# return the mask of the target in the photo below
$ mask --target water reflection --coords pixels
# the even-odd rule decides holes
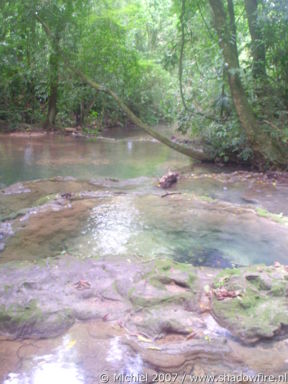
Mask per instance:
[[[107,255],[117,255],[124,254],[127,250],[127,246],[131,238],[137,231],[138,210],[134,207],[132,199],[125,196],[114,200],[112,203],[100,205],[94,208],[91,213],[86,227],[83,231],[84,239],[82,237],[82,244],[87,244],[88,248],[92,249],[94,254]]]
[[[33,148],[30,144],[29,146],[25,147],[24,152],[24,160],[25,164],[29,166],[32,165],[34,159],[33,158]]]
[[[5,384],[61,384],[65,383],[74,384],[81,384],[85,383],[84,374],[77,363],[77,352],[74,346],[75,343],[68,334],[63,339],[62,345],[55,350],[55,353],[41,356],[34,357],[31,363],[32,367],[28,372],[22,373],[10,373],[4,383]]]
[[[61,137],[21,138],[2,136],[1,140],[0,155],[0,182],[8,185],[20,181],[70,175],[77,178],[86,179],[94,178],[98,176],[111,177],[123,179],[141,176],[158,176],[167,171],[168,167],[178,167],[189,165],[188,158],[173,151],[161,144],[149,141],[125,140],[103,140],[99,139],[95,142],[90,142],[86,140],[76,140],[70,137]]]
[[[98,205],[92,209],[87,223],[79,236],[69,241],[68,247],[70,253],[83,258],[98,256],[114,256],[147,258],[168,257],[180,262],[190,263],[196,266],[205,266],[215,268],[227,268],[260,263],[273,264],[276,260],[284,264],[288,263],[286,252],[288,245],[287,230],[286,226],[280,226],[273,222],[259,217],[249,210],[241,214],[223,209],[209,206],[199,200],[180,196],[172,200],[164,199],[157,195],[124,195],[115,197],[109,202]]]
[[[187,262],[196,265],[204,265],[215,268],[226,268],[235,265],[246,265],[260,263],[272,264],[276,259],[283,264],[287,264],[287,255],[286,251],[288,246],[287,230],[286,226],[280,226],[268,220],[261,218],[249,211],[229,210],[227,206],[207,205],[199,200],[190,197],[178,196],[170,200],[162,199],[157,196],[135,197],[134,205],[138,210],[138,231],[131,237],[127,246],[130,250],[149,257],[168,256],[182,262]]]
[[[133,149],[133,141],[129,140],[127,143],[127,147],[128,153],[131,153]]]
[[[21,373],[10,373],[2,384],[85,384],[89,377],[94,377],[98,376],[100,371],[96,374],[95,368],[98,364],[95,365],[98,357],[95,350],[95,358],[94,366],[89,368],[80,366],[80,359],[77,352],[76,346],[76,340],[72,339],[71,335],[67,334],[63,338],[62,344],[53,353],[37,356],[32,359],[24,361]],[[102,361],[98,361],[100,369],[104,367],[111,372],[124,377],[128,375],[132,379],[128,382],[138,382],[137,378],[143,371],[143,361],[140,355],[134,352],[121,342],[121,338],[117,336],[111,339],[108,345],[108,349],[102,356]],[[89,346],[89,340],[86,341]]]
[[[288,246],[287,227],[258,216],[254,211],[220,203],[207,203],[188,194],[171,196],[171,198],[163,198],[158,194],[127,193],[100,200],[85,200],[71,203],[71,208],[57,212],[35,215],[27,221],[26,227],[19,226],[19,231],[6,242],[5,237],[8,228],[0,226],[0,240],[1,260],[36,259],[54,256],[64,251],[80,258],[113,256],[146,258],[169,257],[177,261],[215,268],[223,268],[260,263],[273,264],[276,260],[283,264],[287,264],[287,251]]]

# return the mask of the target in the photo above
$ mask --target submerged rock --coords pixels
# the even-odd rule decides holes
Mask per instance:
[[[262,340],[288,336],[288,268],[277,264],[276,266],[264,267],[250,267],[238,269],[226,270],[219,274],[214,283],[214,292],[212,300],[212,311],[215,318],[220,324],[225,327],[235,336],[245,343],[253,343]]]
[[[177,250],[174,259],[179,262],[190,263],[195,266],[202,266],[214,268],[231,268],[234,266],[230,261],[226,259],[224,254],[220,250],[212,248],[208,248],[197,251],[183,250]]]
[[[0,240],[2,240],[6,237],[11,236],[14,234],[11,223],[7,222],[3,222],[1,223],[0,224]]]
[[[6,195],[13,195],[17,194],[30,193],[31,191],[30,189],[21,183],[17,183],[15,184],[14,184],[1,190],[1,194]]]
[[[5,241],[6,241],[8,237],[12,236],[14,234],[11,223],[7,222],[3,222],[1,223],[0,224],[0,252],[2,252],[4,251],[6,246]]]

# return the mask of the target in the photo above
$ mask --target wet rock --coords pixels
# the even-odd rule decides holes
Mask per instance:
[[[23,216],[20,218],[20,222],[28,221],[31,217],[38,215],[49,214],[47,213],[62,211],[60,210],[71,208],[71,206],[69,202],[70,201],[65,198],[61,197],[59,198],[54,200],[53,198],[46,200],[49,201],[45,203],[44,200],[37,206],[23,210],[16,215],[19,216]]]
[[[18,304],[10,305],[6,305],[2,304],[0,307],[0,333],[9,337],[10,338],[38,338],[55,337],[60,335],[74,324],[74,318],[68,309],[67,310],[63,309],[55,312],[44,312],[38,305],[36,300],[31,300],[25,305]]]
[[[256,205],[256,204],[260,204],[259,203],[257,200],[248,198],[248,197],[243,196],[242,198],[241,196],[241,199],[244,203]]]
[[[159,339],[163,339],[169,336],[170,339],[177,336],[179,340],[183,340],[191,335],[191,338],[196,336],[197,332],[204,328],[204,324],[195,313],[189,313],[180,305],[167,305],[163,305],[154,307],[149,309],[149,311],[142,311],[141,313],[137,313],[129,319],[127,326],[135,332],[138,332],[143,335],[154,340]]]
[[[272,171],[268,171],[270,172],[267,172],[266,176],[268,179],[272,179],[273,181],[277,181],[279,183],[287,184],[288,182],[288,172]]]
[[[259,289],[264,290],[268,290],[268,291],[272,289],[273,282],[271,278],[266,274],[260,273],[255,273],[251,272],[253,273],[247,273],[245,276],[245,278]]]
[[[165,332],[188,333],[185,314],[189,312],[197,300],[194,290],[197,279],[192,268],[168,261],[159,261],[150,263],[146,265],[123,262],[96,262],[92,260],[80,261],[67,256],[61,260],[52,262],[47,266],[36,265],[28,263],[18,267],[12,264],[0,267],[0,333],[8,338],[20,337],[25,338],[51,337],[62,332],[71,326],[75,320],[102,319],[124,323],[128,313],[135,313],[142,307],[150,310],[161,303],[165,304],[166,312],[170,314],[166,322],[153,326],[155,332]],[[188,304],[179,313],[178,317],[173,320],[173,309],[177,305],[181,306],[184,302]],[[85,285],[86,289],[79,289],[79,282]]]
[[[67,200],[71,200],[72,196],[73,195],[69,192],[65,192],[67,193],[63,193],[62,192],[61,197]]]
[[[184,303],[194,299],[194,290],[193,290],[196,278],[193,267],[175,263],[171,261],[161,260],[153,262],[150,266],[150,270],[145,276],[134,283],[133,286],[129,292],[129,300],[135,305],[143,307],[149,307],[163,303]]]
[[[58,176],[54,178],[49,179],[52,181],[59,182],[71,182],[71,181],[75,182],[78,180],[75,177],[71,176]]]
[[[3,240],[5,236],[6,232],[7,234],[6,228],[7,227],[2,224],[4,223],[1,223],[0,226],[0,240]]]
[[[0,267],[1,284],[0,289],[0,335],[10,338],[47,338],[59,335],[69,328],[76,319],[81,320],[109,318],[116,321],[125,318],[125,314],[131,305],[125,298],[119,297],[114,283],[120,274],[123,275],[124,270],[127,278],[132,277],[139,272],[139,266],[133,266],[114,264],[114,269],[108,266],[104,270],[101,262],[96,263],[91,260],[80,261],[67,257],[59,261],[51,263],[48,267],[28,263],[19,267],[15,264]],[[87,281],[91,287],[86,290],[79,290],[76,285],[78,281]],[[127,285],[131,288],[132,283],[129,279]]]
[[[288,273],[286,267],[281,266],[279,267],[248,267],[243,269],[229,270],[223,271],[216,279],[214,283],[214,288],[225,290],[228,292],[238,292],[238,295],[232,295],[219,299],[216,294],[213,295],[212,304],[212,312],[219,324],[225,327],[235,336],[239,338],[242,342],[250,344],[265,339],[271,339],[275,337],[284,337],[288,335]]]
[[[1,191],[2,194],[7,195],[13,195],[17,194],[30,193],[31,191],[30,189],[25,186],[21,183],[16,183],[2,190]]]
[[[64,133],[70,134],[77,133],[78,133],[78,129],[73,127],[68,127],[64,128]]]
[[[263,364],[259,367],[248,363],[247,354],[255,354],[254,349],[236,343],[225,330],[219,327],[207,313],[203,315],[197,307],[199,299],[206,291],[202,288],[214,278],[213,269],[205,268],[196,268],[166,260],[158,260],[141,263],[131,263],[114,259],[97,261],[93,260],[76,260],[70,256],[57,261],[49,262],[49,266],[29,263],[19,266],[12,264],[0,267],[0,337],[8,339],[16,338],[43,339],[59,335],[71,327],[67,337],[57,339],[61,343],[66,339],[66,343],[61,350],[61,356],[67,352],[72,359],[75,355],[86,373],[85,382],[93,384],[102,372],[109,372],[112,381],[115,373],[140,372],[148,372],[148,382],[160,372],[168,373],[165,380],[170,382],[169,373],[177,374],[178,383],[191,383],[190,377],[182,373],[223,375],[223,373],[240,374],[250,369],[261,373]],[[250,284],[266,267],[260,269],[225,271],[215,282],[233,289],[241,283]],[[135,287],[139,287],[138,297],[144,281],[157,296],[161,290],[165,296],[169,291],[169,299],[159,304],[152,300],[144,306],[136,305],[130,301],[130,295]],[[263,349],[260,359],[267,361],[273,356],[274,361],[278,361],[281,352],[284,360],[287,349],[276,351],[278,345],[273,349]],[[21,348],[19,355],[24,356],[31,346],[37,345],[36,355],[41,356],[45,354],[38,350],[49,340],[27,341]],[[285,275],[285,267],[267,267],[273,280]],[[1,358],[6,358],[7,352],[6,346],[12,345],[4,341]],[[85,289],[77,289],[79,281],[90,286]],[[179,294],[186,294],[184,304],[178,301]],[[33,360],[33,373],[38,360],[43,364],[44,359]],[[55,356],[55,351],[44,351],[46,355]],[[267,364],[272,373],[277,370]],[[191,303],[188,307],[186,301],[188,296]],[[280,361],[277,367],[283,368]],[[17,345],[24,342],[17,340]],[[240,275],[243,279],[238,281]]]
[[[162,176],[159,181],[159,186],[164,189],[165,189],[169,188],[178,181],[179,174],[177,172],[173,172],[169,171],[166,175]]]
[[[167,260],[157,260],[144,263],[111,260],[97,261],[91,259],[79,260],[64,255],[60,260],[50,261],[49,265],[29,263],[19,265],[11,263],[0,267],[0,335],[9,338],[45,338],[59,335],[66,330],[77,320],[86,320],[95,319],[117,323],[131,334],[141,334],[154,340],[169,341],[171,337],[181,341],[204,339],[208,331],[204,318],[211,307],[209,303],[212,291],[203,289],[213,280],[213,269],[195,268],[190,265],[177,263]],[[214,282],[214,291],[233,292],[238,291],[237,295],[222,295],[220,301],[216,293],[212,299],[212,310],[214,318],[234,336],[239,338],[245,343],[253,343],[259,340],[286,335],[288,328],[287,298],[288,294],[288,272],[284,266],[224,270]],[[207,309],[203,312],[203,297],[207,299]]]
[[[161,352],[155,348],[146,348],[131,340],[127,340],[126,345],[135,352],[141,355],[143,362],[147,364],[150,368],[162,373],[169,372],[173,373],[170,381],[177,383],[191,383],[192,377],[188,374],[182,374],[185,372],[195,373],[195,375],[201,372],[201,374],[213,374],[217,375],[226,372],[240,373],[243,368],[229,347],[222,342],[214,343],[210,343],[204,340],[195,342],[177,343],[171,343],[167,348],[161,344],[156,344],[162,347]],[[153,374],[147,382],[153,382]],[[165,378],[169,379],[168,374]],[[201,365],[200,361],[204,362]],[[219,358],[221,355],[221,361]]]
[[[149,307],[170,301],[175,303],[184,302],[187,297],[185,290],[181,291],[176,294],[174,292],[170,292],[165,286],[159,283],[159,287],[150,284],[145,280],[140,282],[132,289],[130,293],[129,298],[133,305],[144,307]]]
[[[4,222],[0,223],[0,252],[4,251],[5,247],[5,241],[8,237],[13,235],[14,233],[13,229],[11,224],[7,222]]]

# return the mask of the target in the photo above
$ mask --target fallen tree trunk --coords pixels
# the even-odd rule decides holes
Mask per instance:
[[[103,92],[111,96],[116,102],[120,108],[129,118],[133,123],[142,129],[151,136],[167,146],[171,148],[180,153],[199,161],[213,161],[213,158],[211,154],[207,153],[201,149],[190,147],[183,145],[171,140],[167,137],[158,132],[150,126],[145,123],[138,118],[117,95],[116,93],[102,85],[99,84],[93,80],[79,69],[74,67],[64,53],[59,49],[58,53],[68,68],[85,82],[93,88],[101,92]],[[36,14],[35,15],[36,19],[38,20],[44,29],[49,39],[53,39],[52,34],[47,24]]]
[[[161,134],[154,129],[150,126],[146,124],[137,117],[122,101],[113,91],[97,83],[84,74],[82,71],[73,68],[69,66],[70,69],[84,80],[88,84],[95,89],[104,92],[112,97],[117,103],[120,108],[129,118],[133,123],[144,130],[148,134],[162,143],[175,150],[181,153],[197,160],[204,161],[211,161],[214,159],[210,156],[201,149],[197,149],[192,147],[185,146],[178,143]],[[67,67],[68,65],[67,61],[66,63]]]

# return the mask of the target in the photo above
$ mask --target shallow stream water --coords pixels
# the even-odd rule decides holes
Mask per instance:
[[[33,207],[43,197],[57,193],[66,193],[95,190],[101,190],[103,195],[100,200],[79,202],[65,212],[40,214],[26,221],[21,218],[15,235],[8,240],[5,250],[0,255],[0,262],[12,260],[35,259],[55,256],[63,251],[82,258],[112,255],[135,255],[140,258],[165,256],[184,262],[215,267],[261,263],[270,264],[277,260],[285,264],[288,239],[284,228],[248,211],[239,213],[239,207],[255,209],[262,207],[274,213],[287,214],[287,186],[256,183],[250,179],[232,182],[217,179],[217,173],[222,172],[221,168],[192,166],[189,159],[172,151],[164,146],[134,133],[131,138],[101,138],[95,141],[70,137],[50,136],[26,138],[18,137],[0,137],[0,182],[6,186],[16,182],[27,182],[18,192],[23,192],[2,195],[0,201],[0,215],[4,216],[20,210]],[[157,179],[170,169],[185,170],[185,174],[171,190],[176,195],[164,196],[165,192],[157,187]],[[205,204],[205,199],[215,199],[221,204]],[[199,178],[188,177],[192,174],[208,176]],[[62,179],[50,180],[58,176],[66,177]],[[77,179],[69,181],[68,175]],[[222,201],[228,206],[221,206]],[[37,179],[37,183],[30,182]]]
[[[287,265],[288,257],[288,228],[280,222],[269,220],[265,215],[257,214],[257,210],[268,210],[274,214],[288,215],[288,186],[242,178],[231,182],[216,176],[223,172],[222,168],[211,166],[207,167],[192,165],[189,159],[172,151],[164,146],[137,133],[127,137],[106,137],[94,140],[55,136],[33,137],[29,138],[0,136],[0,183],[3,191],[0,197],[0,216],[3,220],[21,210],[26,212],[14,220],[12,228],[14,235],[4,239],[0,232],[0,262],[29,260],[36,261],[69,255],[81,258],[104,258],[114,256],[131,260],[146,260],[161,257],[199,266],[222,268],[260,263],[272,264],[276,261]],[[96,383],[98,374],[106,367],[117,367],[118,372],[142,372],[141,354],[128,352],[120,341],[122,330],[105,331],[105,324],[100,325],[75,325],[72,330],[60,338],[43,341],[0,341],[0,376],[5,384],[36,383]],[[279,355],[287,353],[287,343],[283,342],[272,346],[268,354],[265,345],[258,348],[256,357],[253,349],[241,346],[230,339],[231,347],[248,361],[254,372],[266,369],[272,353]],[[66,210],[38,211],[39,201],[61,193],[96,193],[93,198],[76,200]],[[157,179],[169,170],[178,170],[181,174],[179,182],[168,192],[158,188]],[[22,183],[17,186],[9,188],[13,183]],[[227,173],[232,173],[236,169],[229,169]],[[275,361],[275,372],[279,368]],[[100,366],[95,367],[96,360]]]

